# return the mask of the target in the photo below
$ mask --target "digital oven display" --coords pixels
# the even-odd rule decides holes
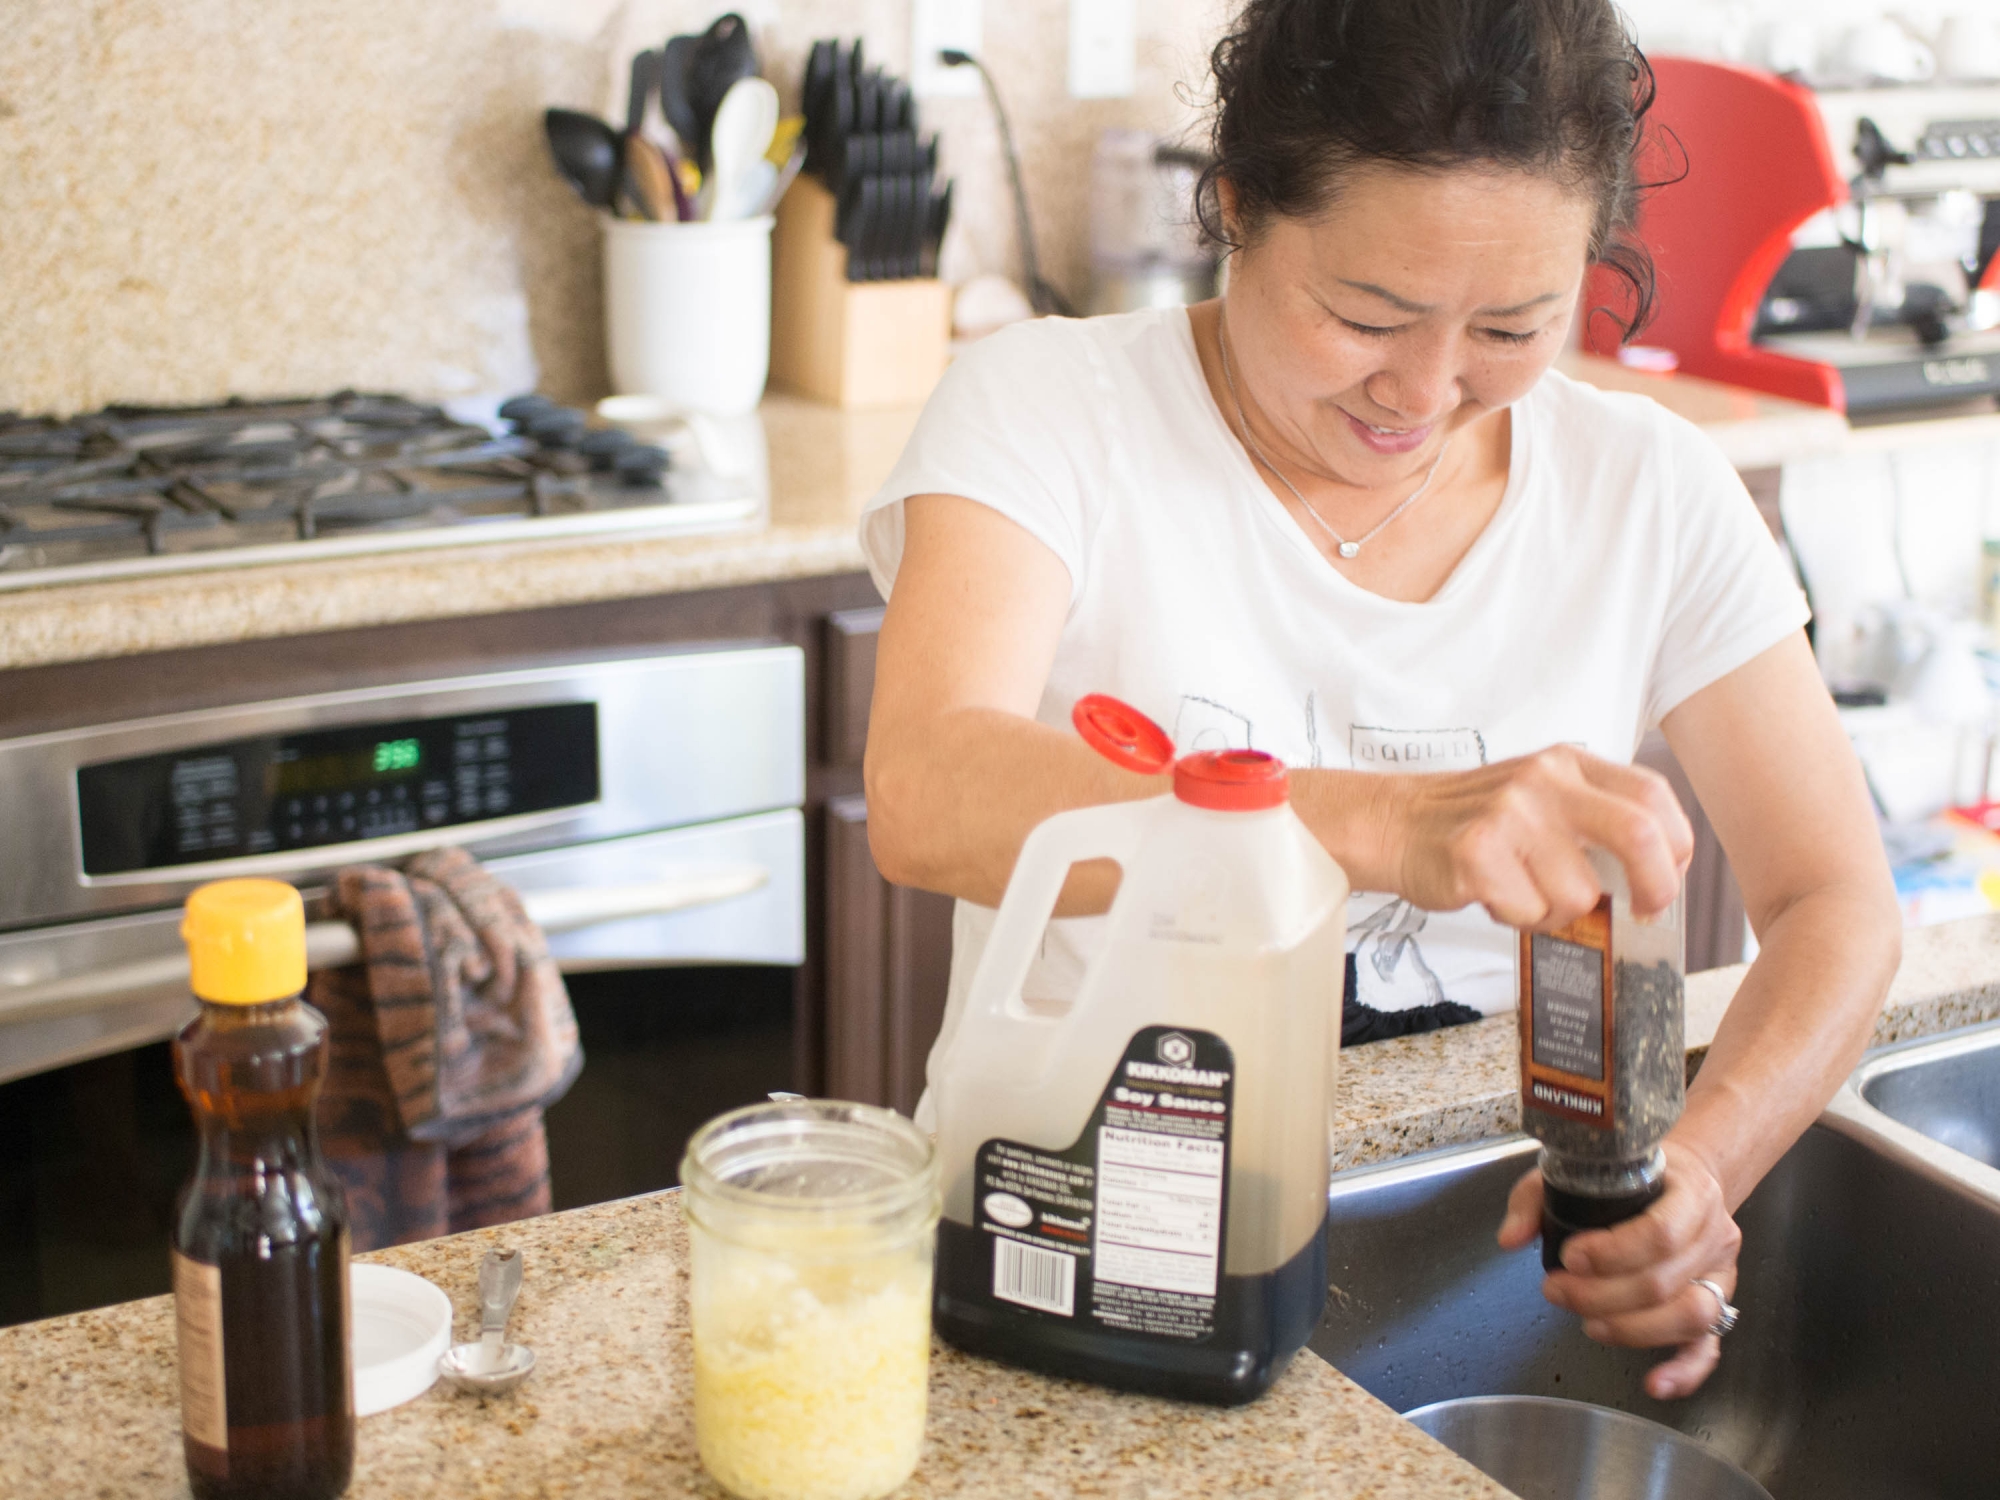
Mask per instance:
[[[408,720],[250,739],[82,767],[76,774],[85,875],[106,875],[371,839],[586,804],[599,798],[596,705],[573,703],[423,720]]]

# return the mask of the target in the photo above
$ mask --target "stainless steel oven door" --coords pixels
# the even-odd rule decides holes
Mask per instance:
[[[521,892],[530,914],[548,933],[551,951],[565,970],[650,967],[667,964],[745,963],[795,965],[803,961],[804,841],[802,814],[795,808],[707,824],[488,860],[487,866]],[[0,1082],[161,1039],[179,1029],[192,1013],[175,908],[0,936]],[[352,931],[339,924],[314,924],[308,936],[315,968],[353,960]]]
[[[231,876],[265,875],[307,885],[350,863],[393,860],[439,844],[458,843],[483,860],[696,826],[804,803],[803,655],[795,646],[735,645],[504,670],[223,707],[0,741],[0,816],[4,816],[9,856],[0,863],[0,931],[177,906],[198,883]],[[79,779],[87,768],[132,757],[185,756],[196,770],[205,751],[259,737],[342,730],[403,720],[541,710],[560,705],[591,705],[597,734],[597,794],[590,800],[370,838],[362,828],[349,838],[266,852],[202,853],[104,874],[86,871]]]

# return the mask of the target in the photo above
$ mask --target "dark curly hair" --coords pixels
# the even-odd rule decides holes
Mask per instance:
[[[1630,234],[1640,190],[1633,161],[1655,90],[1652,71],[1610,0],[1249,0],[1211,55],[1215,87],[1211,162],[1200,183],[1196,209],[1205,232],[1228,249],[1254,239],[1272,215],[1312,218],[1334,200],[1343,170],[1375,161],[1422,169],[1484,164],[1527,169],[1589,195],[1595,206],[1589,256],[1628,285],[1622,336],[1630,338],[1649,321],[1656,295],[1652,263]],[[1235,196],[1235,229],[1224,223],[1216,188],[1226,180]]]

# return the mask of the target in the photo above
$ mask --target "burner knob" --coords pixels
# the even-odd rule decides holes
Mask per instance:
[[[659,486],[670,463],[669,454],[663,448],[634,444],[619,454],[614,462],[616,470],[622,482],[634,486]]]
[[[588,429],[588,421],[584,413],[570,409],[555,407],[527,419],[522,427],[526,434],[545,447],[560,448],[575,448]]]
[[[535,393],[527,393],[510,398],[501,403],[496,414],[502,419],[523,427],[534,418],[547,412],[557,409],[556,404],[548,398]]]
[[[624,452],[637,445],[637,440],[626,430],[615,428],[589,430],[577,444],[577,451],[589,460],[592,468],[607,472],[616,468],[618,459]]]

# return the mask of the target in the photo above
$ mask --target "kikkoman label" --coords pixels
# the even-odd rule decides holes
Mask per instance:
[[[990,1301],[1040,1316],[1174,1341],[1197,1342],[1215,1333],[1223,1284],[1222,1248],[1227,1209],[1233,1075],[1233,1056],[1223,1039],[1205,1031],[1150,1027],[1135,1032],[1078,1141],[1057,1153],[998,1138],[985,1142],[976,1158],[976,1223],[991,1249]]]

